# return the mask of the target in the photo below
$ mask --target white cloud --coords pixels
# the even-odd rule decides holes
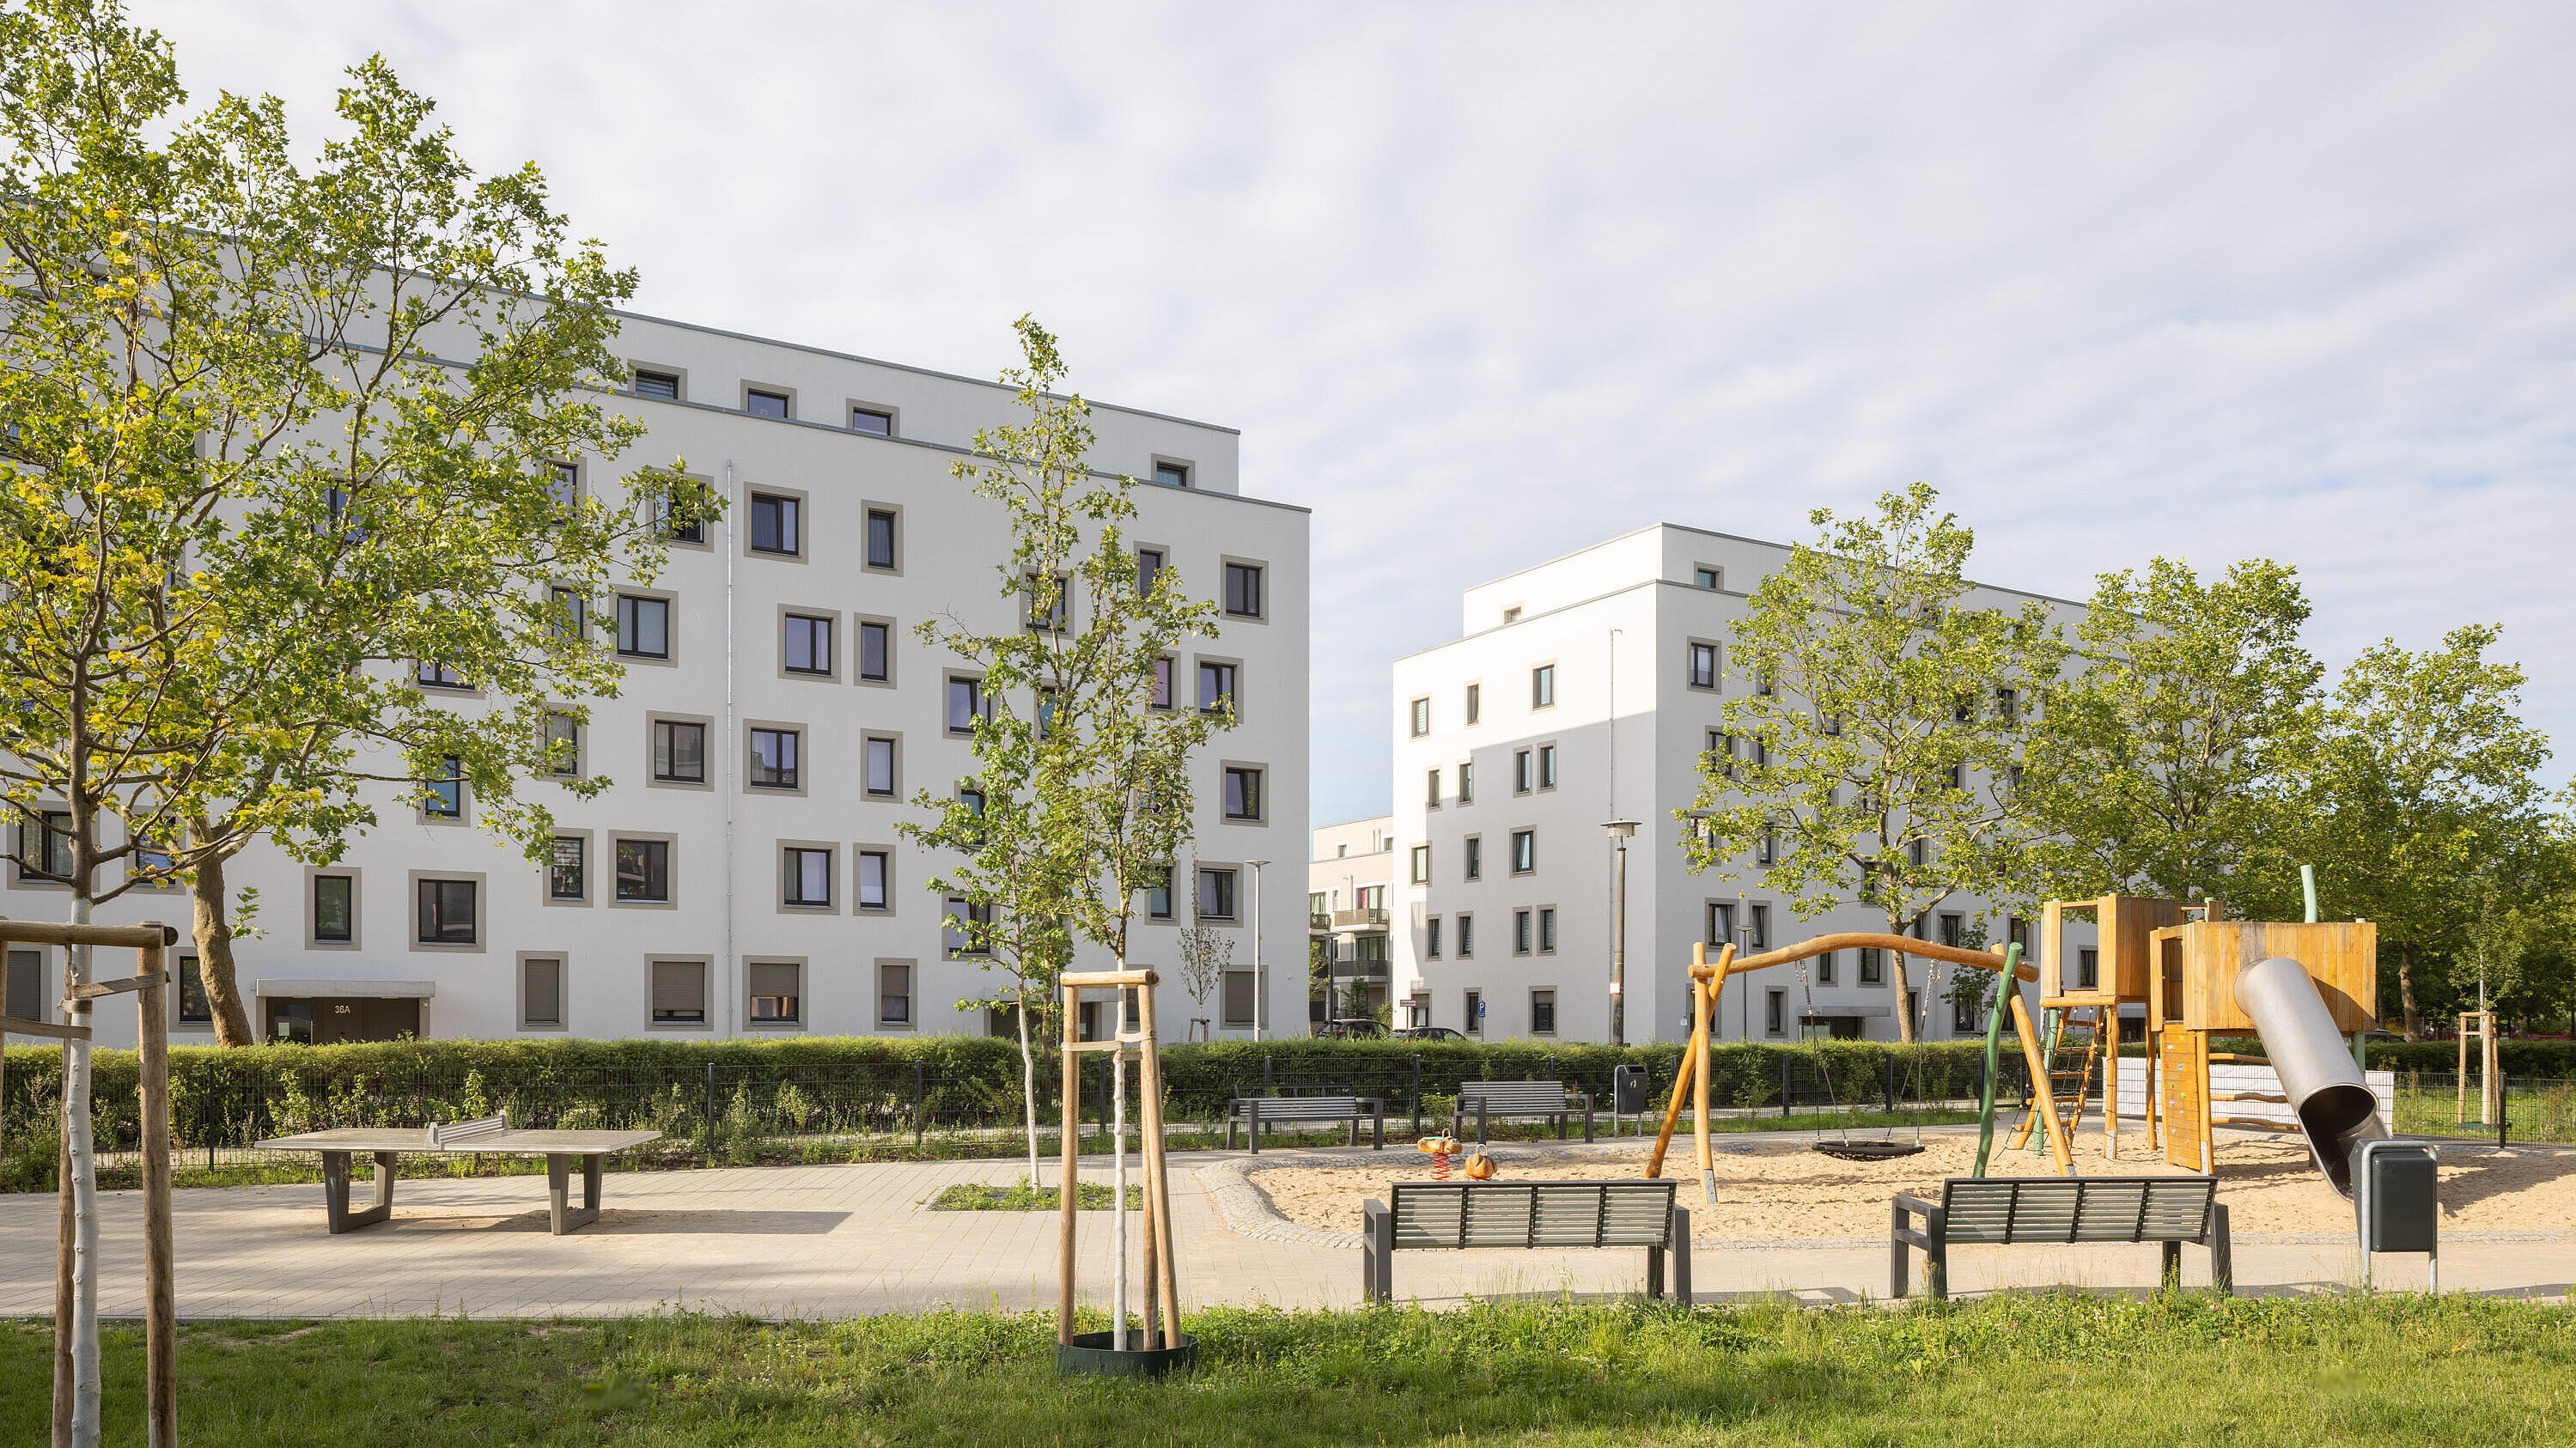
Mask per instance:
[[[1315,817],[1353,816],[1385,805],[1386,659],[1448,637],[1462,585],[1657,518],[1790,538],[1807,511],[1927,477],[1980,531],[1979,572],[1997,582],[2080,595],[2093,573],[2167,552],[2210,569],[2249,553],[2295,561],[2319,602],[2315,641],[2337,659],[2385,634],[2422,647],[2456,621],[2502,620],[2537,717],[2561,739],[2576,729],[2576,596],[2563,567],[2576,518],[2576,13],[2544,7],[1263,7],[218,3],[144,3],[199,89],[271,90],[314,112],[340,65],[378,48],[443,107],[485,166],[537,159],[576,221],[645,273],[644,309],[976,374],[1003,361],[1008,319],[1033,310],[1062,334],[1089,394],[1243,427],[1249,487],[1315,508]]]

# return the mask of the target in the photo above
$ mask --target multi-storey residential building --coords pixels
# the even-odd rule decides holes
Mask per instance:
[[[1316,827],[1308,870],[1309,934],[1323,946],[1326,970],[1344,1003],[1367,1015],[1386,1005],[1390,955],[1388,897],[1394,862],[1393,816],[1381,816]],[[1326,1003],[1315,1001],[1312,1014],[1323,1017]]]
[[[1629,846],[1625,1033],[1630,1042],[1677,1039],[1688,1030],[1687,968],[1694,943],[1736,941],[1747,953],[1835,931],[1886,929],[1875,912],[1849,905],[1805,921],[1760,887],[1758,862],[1742,861],[1735,880],[1688,872],[1680,844],[1704,752],[1724,746],[1719,708],[1730,692],[1752,686],[1727,670],[1727,642],[1753,582],[1788,556],[1786,546],[1674,525],[1655,525],[1466,590],[1462,637],[1393,664],[1394,837],[1400,862],[1391,947],[1393,991],[1408,1024],[1451,1026],[1481,1036],[1607,1040],[1613,853],[1608,822],[1637,821]],[[1791,1038],[1816,1033],[1891,1038],[1898,1009],[1910,1009],[1925,1039],[1982,1030],[1982,1018],[1948,1000],[1949,970],[1913,957],[1907,1001],[1895,1000],[1889,960],[1848,951],[1734,982],[1720,1005],[1724,1038]],[[1927,938],[1957,937],[1987,902],[1954,896],[1919,929]],[[1986,588],[1980,595],[2015,608],[2033,596]]]
[[[385,1037],[980,1032],[998,1024],[955,1004],[993,993],[1003,978],[951,948],[944,902],[923,889],[936,864],[897,836],[917,790],[945,796],[973,773],[969,721],[989,703],[966,663],[916,639],[914,625],[938,615],[990,632],[1022,625],[993,572],[1007,551],[1003,512],[949,474],[977,430],[1011,417],[1013,393],[986,382],[658,319],[626,316],[619,343],[635,381],[613,404],[644,420],[647,436],[617,465],[570,459],[567,485],[610,491],[630,466],[681,457],[731,501],[727,516],[670,542],[669,567],[650,585],[617,592],[614,646],[628,669],[621,697],[597,702],[577,741],[581,769],[615,778],[595,800],[551,800],[560,830],[542,868],[473,827],[477,802],[461,786],[420,806],[386,797],[377,826],[331,868],[305,868],[264,847],[234,863],[232,881],[260,890],[262,936],[237,943],[238,977],[263,1038],[326,1041]],[[1308,513],[1242,495],[1234,430],[1095,404],[1093,467],[1144,479],[1129,537],[1146,567],[1177,568],[1192,593],[1221,601],[1222,633],[1172,660],[1171,707],[1234,703],[1239,718],[1198,764],[1196,873],[1151,894],[1136,963],[1177,966],[1177,933],[1194,915],[1240,935],[1219,1029],[1252,1029],[1256,960],[1269,980],[1269,1021],[1296,1030],[1306,995],[1302,922],[1277,909],[1254,946],[1249,862],[1278,856],[1307,826]],[[8,959],[7,1011],[57,1017],[59,954],[29,950]],[[12,870],[1,909],[20,918],[60,918],[64,887]],[[188,922],[185,894],[134,892],[99,911],[101,920]],[[211,1022],[187,951],[175,1039],[209,1039]],[[419,686],[478,708],[472,684],[431,669]],[[103,1041],[131,1035],[130,1014],[101,1012]]]

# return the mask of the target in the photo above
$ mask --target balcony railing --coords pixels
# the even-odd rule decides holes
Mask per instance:
[[[1379,907],[1334,910],[1329,912],[1309,912],[1309,931],[1319,932],[1358,929],[1384,928],[1388,922],[1387,907]]]

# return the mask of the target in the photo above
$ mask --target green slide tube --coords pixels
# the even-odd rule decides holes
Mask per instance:
[[[1976,1178],[1985,1178],[1994,1135],[1995,1083],[1999,1066],[2001,1024],[2007,1009],[2003,992],[2017,989],[2016,975],[2023,947],[2016,942],[2007,946],[2004,966],[1988,1025],[1985,1047],[1985,1070],[1983,1078],[1978,1148],[1972,1174]]]

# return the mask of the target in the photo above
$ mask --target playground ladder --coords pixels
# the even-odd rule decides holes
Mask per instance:
[[[2097,1060],[2104,1056],[2106,1037],[2116,1031],[2116,1005],[2087,1004],[2049,1008],[2046,1016],[2047,1056],[2052,1094],[2057,1101],[2068,1103],[2064,1129],[2070,1138],[2080,1123]],[[2011,1144],[2014,1149],[2042,1150],[2042,1144],[2033,1138],[2038,1112],[2033,1094]]]

